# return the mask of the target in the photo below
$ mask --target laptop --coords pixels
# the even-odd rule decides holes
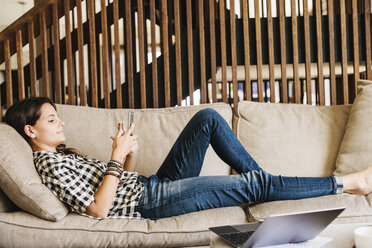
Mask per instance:
[[[283,244],[304,242],[314,238],[328,226],[345,208],[338,208],[326,209],[282,215],[274,215],[267,218],[262,222],[244,224],[240,225],[234,225],[214,227],[208,228],[235,247],[240,247],[244,248],[253,247],[260,247]]]

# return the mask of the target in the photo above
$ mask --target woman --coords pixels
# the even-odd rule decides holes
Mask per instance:
[[[168,217],[206,209],[238,205],[242,203],[297,199],[340,193],[344,192],[365,195],[372,191],[372,166],[362,171],[340,177],[334,176],[320,178],[310,177],[294,177],[274,176],[262,170],[252,157],[247,153],[223,118],[213,109],[200,110],[189,122],[181,133],[156,175],[147,178],[134,172],[138,146],[133,123],[127,131],[123,122],[118,124],[118,130],[113,139],[111,159],[108,163],[84,157],[73,151],[59,147],[65,142],[64,122],[58,117],[54,103],[48,98],[39,97],[26,99],[11,106],[6,113],[5,122],[12,126],[25,138],[32,148],[36,168],[44,184],[69,206],[71,211],[97,218],[143,217],[153,219]],[[199,177],[205,153],[210,143],[221,159],[232,167],[240,175]]]

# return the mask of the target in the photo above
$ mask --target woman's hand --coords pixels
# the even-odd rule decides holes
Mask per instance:
[[[104,176],[104,178],[100,186],[94,196],[94,201],[87,207],[86,212],[87,214],[95,217],[104,218],[106,217],[112,205],[113,200],[115,196],[119,181],[119,179],[110,175]],[[133,123],[127,131],[124,127],[124,122],[120,122],[118,125],[118,129],[117,134],[113,137],[111,137],[113,141],[111,159],[122,161],[127,156],[128,163],[132,166],[135,162],[135,156],[132,154],[136,154],[138,147],[137,140],[137,136],[132,133],[134,129],[134,125]],[[129,156],[132,159],[128,159]]]
[[[133,134],[134,127],[134,123],[130,126],[128,130],[125,130],[124,123],[125,122],[122,122],[118,123],[118,129],[117,134],[113,137],[111,137],[113,141],[111,159],[114,159],[119,161],[123,161],[124,157],[125,157],[129,154],[137,153],[138,149],[137,139],[137,135]]]

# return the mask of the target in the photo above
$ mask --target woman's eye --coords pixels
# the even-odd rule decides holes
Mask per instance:
[[[49,120],[50,123],[54,122],[54,120]]]

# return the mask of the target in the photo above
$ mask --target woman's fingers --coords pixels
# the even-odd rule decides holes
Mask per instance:
[[[125,124],[123,120],[120,124],[121,126],[122,131],[125,132],[126,132]]]
[[[118,138],[123,135],[124,132],[122,128],[122,124],[120,123],[118,123],[118,130],[115,136],[114,137],[110,137],[114,140],[116,138]]]
[[[129,135],[133,135],[133,133],[135,125],[133,122],[128,129],[127,132],[131,134]]]
[[[127,133],[129,133],[132,137],[134,128],[134,123],[132,123],[130,127],[129,126],[128,130],[125,129],[125,125],[124,121],[118,123],[118,130],[115,136],[111,136],[111,139],[114,140],[119,138]]]

